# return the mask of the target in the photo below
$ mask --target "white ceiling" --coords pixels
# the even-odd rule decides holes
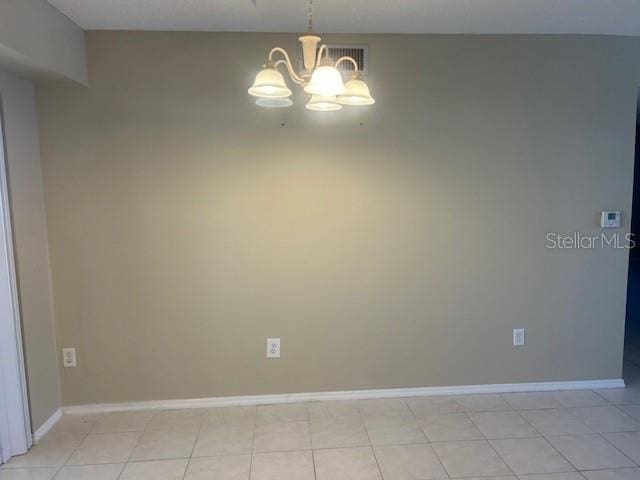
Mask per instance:
[[[564,33],[640,35],[640,0],[314,0],[314,31],[327,33]],[[85,29],[237,31],[304,32],[307,26],[307,0],[49,0],[49,2]]]

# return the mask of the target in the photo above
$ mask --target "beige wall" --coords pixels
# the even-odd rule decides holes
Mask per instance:
[[[35,432],[60,406],[60,381],[57,363],[46,221],[45,217],[34,89],[31,82],[0,71],[0,93],[5,134],[8,177],[19,293],[23,329],[25,358],[32,428]]]
[[[640,83],[640,40],[627,38],[494,36],[331,36],[331,40],[367,43],[370,48],[370,86],[378,102],[374,108],[333,114],[308,113],[297,96],[294,108],[267,112],[254,106],[245,91],[269,48],[278,43],[295,52],[295,35],[102,32],[88,34],[89,89],[69,84],[42,85],[37,95],[59,346],[77,346],[79,367],[62,371],[63,404],[330,390],[617,378],[621,375],[627,260],[626,251],[551,251],[544,248],[546,232],[598,234],[597,213],[603,209],[621,209],[628,229],[632,190],[636,89]],[[265,338],[282,337],[282,360],[265,360]],[[527,346],[517,349],[511,344],[513,327],[526,327]]]

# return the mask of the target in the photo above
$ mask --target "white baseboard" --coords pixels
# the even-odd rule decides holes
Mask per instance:
[[[604,379],[602,380],[502,384],[435,387],[406,388],[390,389],[282,394],[184,399],[96,404],[69,406],[63,407],[63,413],[70,414],[102,413],[139,410],[181,409],[217,407],[224,406],[257,405],[317,401],[342,400],[355,400],[381,398],[454,395],[488,393],[502,393],[594,389],[624,388],[626,383],[621,379]]]
[[[53,413],[50,418],[45,421],[33,434],[33,438],[34,444],[37,444],[55,425],[63,416],[63,412],[62,407]]]

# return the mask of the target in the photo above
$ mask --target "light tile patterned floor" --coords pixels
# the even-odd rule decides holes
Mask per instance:
[[[26,455],[16,457],[0,469],[0,480],[395,480],[446,480],[455,478],[497,480],[640,480],[640,366],[628,360],[625,364],[626,389],[591,391],[545,392],[353,401],[165,411],[126,412],[101,415],[65,416],[48,435]]]

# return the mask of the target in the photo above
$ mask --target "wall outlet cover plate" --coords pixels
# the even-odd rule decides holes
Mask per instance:
[[[514,329],[513,332],[513,345],[516,346],[524,346],[525,344],[525,334],[524,329]]]
[[[266,358],[280,358],[280,338],[267,338],[267,349]]]
[[[76,348],[62,348],[63,362],[63,367],[68,368],[77,367],[76,354]]]

